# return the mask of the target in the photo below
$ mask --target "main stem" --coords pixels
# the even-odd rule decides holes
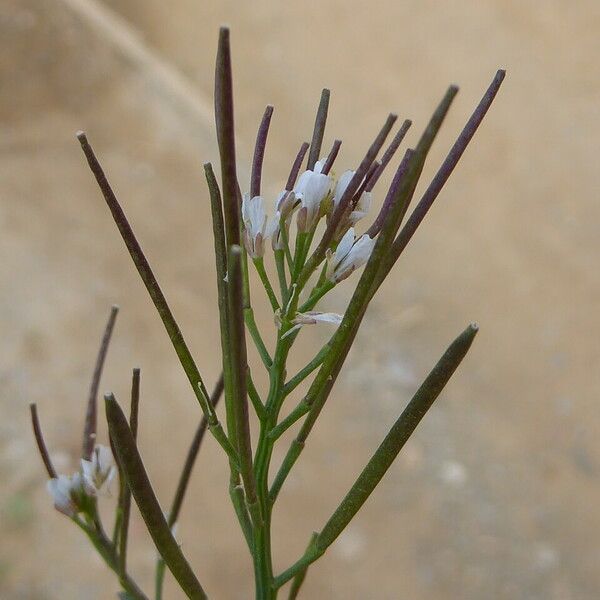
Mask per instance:
[[[284,396],[285,366],[290,346],[290,339],[281,339],[286,327],[285,323],[279,332],[273,362],[269,371],[270,384],[266,407],[266,415],[261,424],[255,462],[255,470],[257,485],[257,494],[263,516],[263,522],[254,529],[254,563],[256,586],[256,600],[274,600],[277,596],[277,591],[273,586],[273,571],[271,547],[271,522],[272,508],[269,498],[269,468],[275,441],[267,435],[276,425]]]
[[[253,530],[253,555],[256,589],[256,600],[273,600],[277,599],[278,589],[274,585],[271,545],[271,527],[272,505],[269,496],[269,469],[276,438],[268,435],[277,426],[279,415],[285,396],[286,363],[290,349],[296,336],[283,337],[291,327],[290,321],[296,313],[301,290],[294,286],[292,281],[290,287],[290,297],[282,315],[282,324],[278,332],[275,350],[272,362],[269,368],[269,391],[265,408],[265,416],[261,420],[260,433],[254,463],[257,498],[263,518],[261,523],[255,524]],[[310,246],[311,235],[306,233],[307,237],[300,245],[301,252],[304,244]],[[304,259],[297,255],[295,259],[300,259],[303,263]]]

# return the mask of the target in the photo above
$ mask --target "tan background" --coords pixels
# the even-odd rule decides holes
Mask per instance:
[[[27,421],[27,402],[38,402],[48,442],[61,469],[72,469],[77,457],[84,401],[99,337],[111,302],[122,307],[103,383],[125,401],[131,366],[142,367],[141,447],[165,508],[199,412],[165,336],[79,153],[73,132],[86,128],[148,253],[208,381],[218,375],[218,342],[208,205],[200,164],[216,159],[210,102],[217,26],[224,21],[232,26],[240,160],[244,178],[258,121],[266,102],[275,104],[265,174],[272,195],[281,186],[298,143],[309,136],[321,86],[333,91],[326,145],[336,136],[345,140],[339,164],[353,165],[389,110],[413,118],[412,144],[448,83],[461,83],[461,92],[434,149],[426,175],[432,173],[498,67],[509,73],[494,107],[449,185],[372,307],[340,383],[283,494],[275,519],[276,564],[281,570],[300,554],[311,530],[320,528],[419,382],[453,336],[471,319],[482,326],[471,354],[380,487],[348,531],[308,575],[304,598],[440,599],[455,598],[590,600],[600,595],[600,470],[598,202],[600,5],[595,1],[316,2],[312,3],[110,0],[113,12],[90,0],[4,0],[0,5],[0,275],[3,292],[0,296],[0,597],[23,600],[114,598],[115,582],[76,530],[51,508]],[[251,598],[251,570],[226,497],[225,462],[211,440],[206,440],[178,535],[212,598]],[[154,554],[137,513],[133,521],[131,570],[150,591]],[[305,332],[298,360],[308,359],[325,338],[325,329]],[[342,310],[353,278],[322,305],[329,310]],[[262,328],[272,327],[262,310]],[[167,598],[180,597],[169,586]]]

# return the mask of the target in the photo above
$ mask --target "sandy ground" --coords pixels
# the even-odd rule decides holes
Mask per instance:
[[[209,383],[218,375],[218,342],[208,205],[200,164],[216,158],[209,107],[217,26],[224,21],[232,25],[240,158],[244,178],[257,124],[266,102],[276,105],[264,174],[273,194],[281,184],[299,142],[309,136],[321,86],[333,90],[326,145],[336,136],[345,140],[340,163],[354,164],[389,109],[415,120],[411,144],[449,82],[461,83],[461,91],[424,175],[431,175],[498,66],[509,72],[497,102],[457,172],[372,307],[340,383],[281,498],[275,521],[276,568],[284,568],[301,553],[311,530],[320,528],[412,393],[452,337],[473,319],[482,327],[471,354],[376,493],[346,533],[308,575],[304,598],[590,600],[600,595],[600,451],[599,374],[598,165],[600,87],[598,73],[600,7],[595,1],[388,2],[372,3],[325,1],[309,9],[304,3],[110,0],[125,22],[103,19],[102,6],[86,0],[4,0],[0,7],[0,275],[3,292],[0,296],[0,597],[13,600],[114,599],[115,582],[78,533],[52,510],[29,429],[26,403],[36,400],[56,463],[68,471],[77,460],[84,401],[98,341],[110,304],[122,307],[102,386],[126,399],[131,367],[142,367],[143,402],[140,444],[165,507],[199,412],[172,351],[80,155],[73,133],[86,128],[144,245]],[[200,458],[179,531],[181,541],[212,598],[248,599],[252,572],[226,496],[225,461],[209,439]],[[151,587],[154,554],[137,513],[133,521],[131,569],[146,589]],[[324,330],[305,333],[297,361],[308,359],[325,338]],[[350,279],[323,304],[327,310],[341,310],[351,287]],[[264,330],[271,327],[264,309],[258,313]],[[170,586],[167,598],[180,598]]]

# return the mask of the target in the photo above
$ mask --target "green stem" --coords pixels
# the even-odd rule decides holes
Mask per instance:
[[[121,523],[119,533],[119,556],[120,568],[123,574],[126,570],[128,535],[131,506],[131,492],[129,488],[126,484],[125,478],[121,480],[122,492],[121,501],[119,505],[119,512],[121,516]],[[132,382],[129,424],[134,440],[137,440],[137,435],[139,419],[140,376],[140,368],[133,369]]]
[[[226,281],[227,273],[227,258],[223,211],[220,191],[211,164],[207,162],[204,166],[210,195],[216,264],[219,317],[221,339],[227,431],[229,439],[237,440],[237,433],[233,407],[231,357],[231,338],[229,326],[228,288]],[[229,485],[231,498],[235,512],[243,532],[248,540],[247,530],[249,518],[245,503],[243,490],[239,493],[232,490],[238,490],[240,483],[239,467],[235,463],[229,460],[230,478]],[[251,321],[254,317],[250,312]],[[249,296],[245,298],[249,301]]]
[[[317,287],[312,291],[310,296],[306,302],[299,307],[299,312],[306,312],[313,309],[321,298],[331,291],[335,285],[332,281],[326,280],[323,284]]]
[[[204,414],[207,420],[209,430],[214,437],[228,456],[229,460],[238,472],[240,469],[240,461],[239,454],[230,441],[223,428],[216,414],[214,407],[209,402],[207,405],[206,410]]]
[[[229,321],[227,273],[227,256],[224,223],[221,194],[211,163],[205,163],[204,167],[209,193],[212,217],[218,302],[220,334],[221,339],[226,415],[227,433],[231,439],[235,439],[235,423],[233,417],[233,413],[231,393],[231,355]]]
[[[264,261],[262,257],[253,260],[256,269],[262,282],[274,312],[280,309],[280,307],[264,266]]]
[[[120,571],[119,563],[116,551],[114,546],[102,531],[87,525],[76,516],[72,519],[86,535],[106,564],[115,574],[119,579],[119,583],[127,593],[133,600],[148,600],[148,598],[127,573]]]
[[[305,580],[308,568],[307,564],[306,566],[298,572],[294,578],[291,586],[289,591],[288,600],[295,600],[298,596],[301,587]],[[317,533],[313,533],[309,542],[306,552],[309,552],[316,541],[317,537]]]
[[[157,562],[155,573],[155,600],[163,600],[163,593],[164,579],[166,568],[165,562],[160,557]]]
[[[466,355],[478,330],[476,325],[471,324],[452,342],[421,385],[373,455],[349,491],[302,558],[293,566],[275,579],[276,586],[280,586],[299,573],[323,554],[344,530],[364,504],[390,467],[405,444],[452,376]]]
[[[285,267],[285,250],[275,250],[274,252],[275,260],[279,283],[282,304],[286,305],[285,304],[287,301],[288,291],[288,287],[286,278]]]
[[[251,374],[250,369],[248,369],[247,376],[247,380],[248,394],[252,403],[256,413],[260,421],[264,420],[266,416],[266,410],[264,405],[261,400],[260,396],[254,384]]]
[[[305,573],[309,566],[324,554],[318,550],[317,546],[318,534],[312,533],[311,542],[301,558],[289,568],[274,578],[273,583],[274,586],[277,590],[290,580],[302,573]]]
[[[253,554],[252,524],[245,501],[245,496],[243,488],[241,485],[230,484],[229,494],[241,527],[243,533],[251,554]]]
[[[289,395],[301,382],[317,368],[321,365],[325,357],[331,348],[329,342],[323,346],[323,347],[312,360],[293,377],[285,384],[283,392],[285,396]]]
[[[269,500],[269,483],[268,478],[270,462],[272,457],[274,442],[269,436],[269,432],[276,426],[279,412],[284,398],[283,390],[285,379],[285,365],[292,341],[288,338],[281,339],[285,332],[290,326],[287,312],[282,317],[282,326],[278,333],[273,363],[269,371],[269,391],[266,403],[266,419],[262,421],[254,466],[257,484],[257,495],[261,508],[263,519],[262,523],[254,528],[254,564],[256,583],[256,598],[260,600],[273,600],[276,596],[276,591],[273,587],[273,571],[271,549],[271,512],[272,506]],[[293,298],[291,304],[295,304]]]
[[[302,400],[295,409],[277,425],[271,429],[268,435],[271,440],[275,441],[288,429],[310,410],[310,406]]]
[[[289,236],[288,231],[284,224],[282,219],[282,222],[280,228],[281,235],[284,247],[284,253],[287,261],[290,274],[293,273],[294,267],[294,263],[289,243]]]
[[[298,232],[296,238],[295,242],[294,259],[294,266],[292,274],[292,281],[296,282],[299,274],[302,269],[303,263],[302,259],[303,251],[308,234],[308,232]]]
[[[281,489],[291,469],[304,448],[305,443],[297,439],[293,439],[290,446],[284,458],[282,463],[271,486],[269,497],[270,503],[274,504]]]
[[[247,388],[246,379],[248,367],[247,359],[243,307],[243,280],[241,264],[242,248],[237,245],[231,245],[228,254],[228,301],[230,323],[231,345],[231,389],[236,430],[237,451],[239,458],[239,471],[243,482],[247,505],[253,522],[256,526],[262,519],[256,493],[256,481],[253,466],[251,440],[249,422]]]
[[[261,335],[255,320],[253,309],[250,307],[244,308],[244,318],[245,324],[255,345],[263,363],[268,370],[271,366],[272,360]]]

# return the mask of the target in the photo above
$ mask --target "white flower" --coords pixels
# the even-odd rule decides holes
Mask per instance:
[[[300,201],[300,208],[297,219],[298,229],[303,232],[310,231],[318,221],[320,214],[321,204],[330,192],[332,183],[331,176],[320,173],[325,163],[322,160],[316,163],[314,170],[307,170],[301,174],[294,188],[295,197]]]
[[[334,206],[337,208],[338,204],[347,188],[355,173],[355,171],[351,170],[347,170],[340,176],[336,184],[333,199]]]
[[[328,249],[327,254],[327,261],[326,276],[331,282],[338,283],[351,275],[353,271],[367,262],[375,245],[375,240],[364,234],[356,240],[354,238],[354,229],[350,228],[342,238],[335,251]]]
[[[81,459],[81,464],[83,479],[87,492],[93,495],[108,495],[110,484],[116,473],[116,468],[110,448],[100,445],[95,446],[90,460]]]
[[[308,325],[320,323],[329,323],[338,326],[341,322],[343,317],[344,316],[336,313],[312,311],[302,313],[298,312],[292,321],[293,327],[288,330],[282,337],[282,339],[286,337],[304,325]]]
[[[372,201],[372,193],[365,191],[361,195],[356,205],[350,215],[349,219],[352,227],[360,220],[366,216],[370,208]]]
[[[81,473],[77,472],[70,476],[60,475],[55,478],[50,479],[47,483],[47,489],[53,499],[55,508],[62,513],[69,517],[73,517],[79,512],[78,503],[78,498],[84,493]]]
[[[363,191],[356,205],[348,217],[346,225],[344,229],[348,227],[352,227],[361,219],[365,217],[371,205],[372,199],[372,192]],[[333,203],[334,209],[337,207],[350,182],[355,175],[355,171],[351,170],[348,170],[341,175],[337,182],[333,198]]]
[[[249,255],[254,259],[264,256],[264,240],[271,236],[275,229],[277,224],[274,220],[269,220],[266,214],[264,204],[264,199],[260,196],[251,197],[245,193],[242,202],[242,217],[244,225],[244,244]]]

